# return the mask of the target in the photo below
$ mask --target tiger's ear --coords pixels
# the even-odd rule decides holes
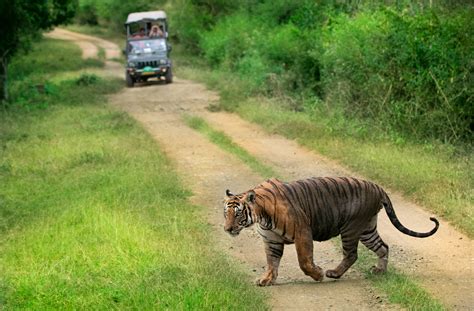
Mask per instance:
[[[226,195],[229,197],[233,196],[233,194],[227,189],[226,191]]]
[[[254,191],[252,190],[251,190],[247,192],[247,194],[246,198],[247,202],[252,203],[256,202],[255,201],[255,197],[256,195]]]

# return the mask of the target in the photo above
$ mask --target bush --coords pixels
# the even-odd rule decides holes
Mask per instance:
[[[271,63],[273,70],[272,72],[280,75],[285,86],[284,90],[288,92],[296,91],[301,92],[306,88],[320,95],[320,91],[319,87],[320,81],[320,63],[321,43],[319,31],[315,30],[302,30],[293,24],[281,25],[281,26],[272,30],[272,35],[266,36],[266,40],[262,48],[262,52]]]
[[[76,22],[82,25],[91,25],[93,26],[98,25],[98,18],[97,11],[95,6],[89,3],[81,6],[79,8],[76,14]]]
[[[472,137],[472,88],[467,87],[472,83],[472,65],[468,59],[473,59],[472,40],[469,36],[471,20],[462,15],[440,18],[436,12],[429,11],[415,15],[390,10],[371,12],[363,12],[354,17],[338,16],[326,30],[324,52],[322,59],[324,70],[324,87],[327,100],[345,105],[348,114],[371,119],[389,129],[420,139],[437,139],[447,142],[469,141]]]
[[[87,86],[97,84],[99,81],[100,83],[100,77],[94,74],[83,73],[75,80],[75,84],[78,85],[83,86]]]
[[[206,59],[211,66],[223,65],[232,70],[242,57],[253,49],[257,43],[256,40],[259,36],[258,33],[261,27],[256,20],[252,20],[247,14],[237,14],[229,17],[225,18],[218,22],[212,30],[207,32],[202,35],[200,48],[201,48]]]
[[[81,0],[81,7],[85,7],[92,6],[98,17],[98,20],[103,21],[115,28],[119,32],[124,29],[124,23],[129,13],[143,11],[156,10],[163,6],[164,1],[154,0],[155,1],[141,0],[128,1],[114,0]]]
[[[472,138],[473,102],[472,75],[474,54],[473,49],[474,24],[469,14],[457,14],[453,16],[442,16],[432,10],[424,14],[412,15],[389,12],[391,29],[387,39],[388,47],[386,58],[394,61],[386,67],[392,74],[390,78],[391,83],[394,87],[394,99],[415,104],[414,108],[409,112],[420,118],[421,124],[417,127],[418,137],[432,137],[452,142],[461,140],[468,141]]]
[[[387,47],[385,41],[387,33],[386,17],[383,13],[377,12],[372,13],[364,12],[353,18],[345,14],[333,17],[330,24],[323,29],[323,52],[321,56],[323,81],[323,91],[326,98],[332,103],[341,104],[347,107],[348,112],[364,117],[376,116],[385,108],[375,105],[383,103],[389,88],[388,84],[384,77],[379,75],[384,66],[383,54]]]

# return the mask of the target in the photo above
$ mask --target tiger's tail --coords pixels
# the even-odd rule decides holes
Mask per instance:
[[[435,226],[431,231],[423,233],[416,232],[409,229],[402,225],[398,219],[395,212],[391,202],[387,195],[385,195],[385,199],[382,203],[388,216],[388,217],[393,225],[401,232],[410,236],[421,238],[429,237],[430,236],[437,232],[437,231],[439,227],[439,223],[437,219],[433,217],[430,217],[430,220],[434,222]]]

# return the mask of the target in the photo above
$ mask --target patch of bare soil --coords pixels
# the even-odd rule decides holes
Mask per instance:
[[[84,59],[89,58],[97,58],[99,49],[103,49],[105,52],[105,56],[107,60],[116,59],[120,58],[121,52],[119,48],[118,48],[116,44],[100,38],[89,36],[59,28],[57,28],[52,31],[46,34],[46,36],[54,39],[58,39],[65,40],[73,42],[81,48],[83,52],[82,56]]]
[[[239,237],[232,238],[223,232],[222,225],[223,221],[222,202],[226,188],[236,193],[245,191],[260,183],[263,179],[233,156],[224,152],[184,124],[182,117],[183,113],[202,116],[214,127],[224,132],[255,156],[274,167],[289,180],[313,176],[357,175],[331,161],[279,136],[266,133],[256,125],[247,122],[232,114],[207,112],[206,107],[218,101],[218,95],[200,84],[176,78],[173,84],[154,83],[125,90],[109,98],[111,104],[128,113],[140,122],[158,142],[167,155],[175,162],[178,172],[194,194],[193,202],[207,208],[207,219],[214,229],[215,243],[234,257],[254,280],[263,272],[266,261],[262,243],[255,230],[244,230]],[[469,310],[474,308],[473,283],[473,241],[456,231],[447,223],[442,220],[438,233],[428,239],[417,239],[406,236],[396,230],[387,219],[385,212],[380,212],[379,232],[391,250],[389,265],[393,265],[416,278],[425,288],[449,307],[458,310]],[[322,283],[316,283],[299,269],[294,246],[286,246],[276,285],[262,290],[271,294],[270,304],[277,310],[297,309],[304,310],[352,310],[397,309],[394,305],[387,304],[386,298],[370,286],[359,273],[351,269],[338,281],[325,279]],[[428,231],[432,226],[427,212],[388,189],[401,222],[409,228],[418,231]],[[315,262],[325,270],[336,266],[342,258],[341,251],[329,242],[315,243]],[[60,33],[74,41],[86,41],[99,46],[97,38]],[[108,75],[123,76],[123,68],[109,62],[105,69]]]

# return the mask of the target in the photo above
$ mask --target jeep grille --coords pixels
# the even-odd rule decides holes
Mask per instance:
[[[137,64],[137,68],[140,69],[141,69],[148,66],[151,67],[155,68],[159,66],[159,62],[157,61],[146,61],[142,62],[138,62]]]

